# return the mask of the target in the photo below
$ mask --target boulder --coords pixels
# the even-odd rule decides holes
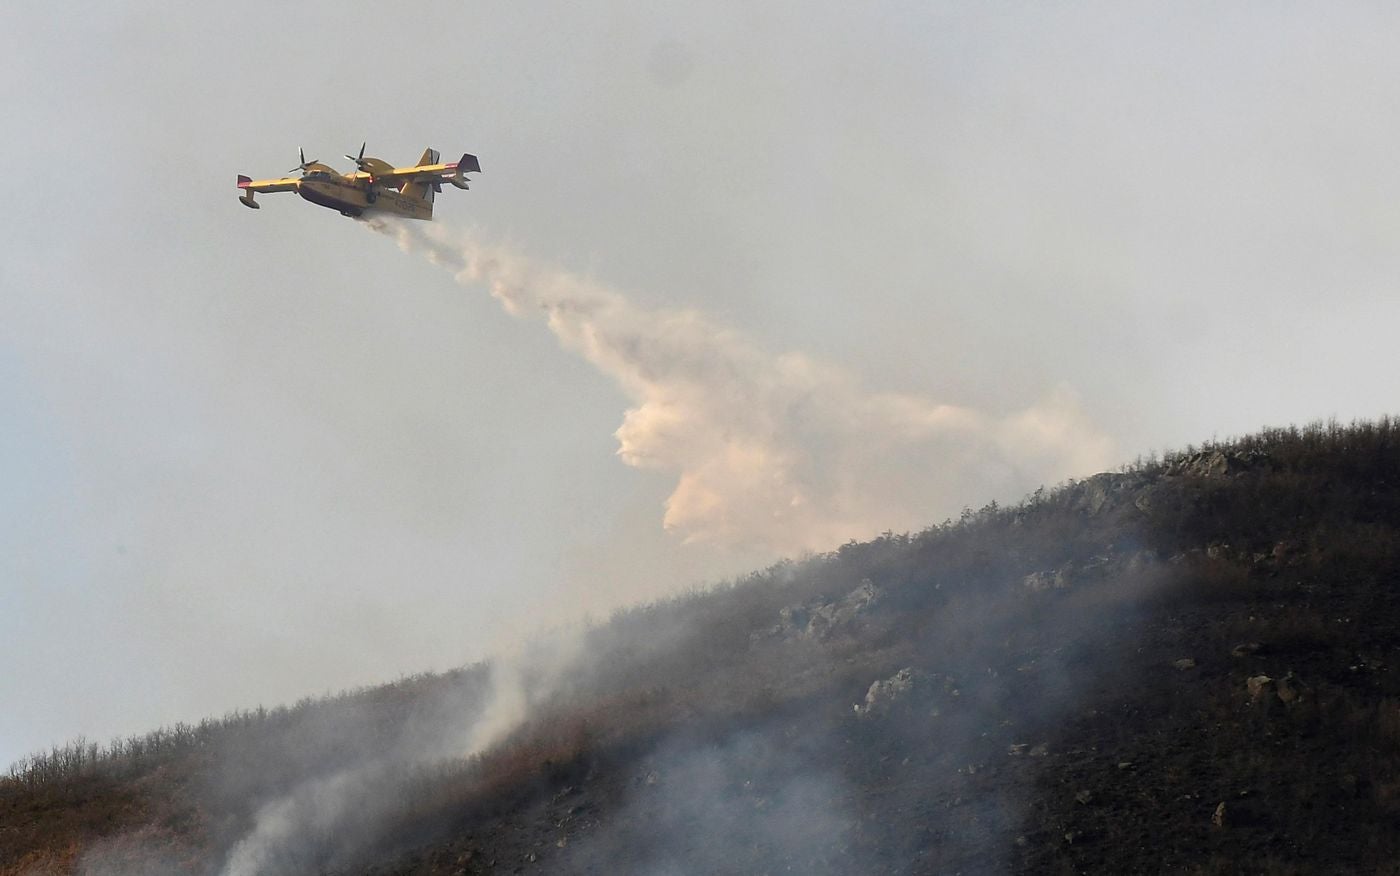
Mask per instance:
[[[1156,487],[1150,485],[1138,491],[1134,498],[1133,503],[1134,507],[1143,514],[1150,516],[1156,507],[1155,499]]]
[[[906,667],[888,678],[873,682],[866,693],[864,705],[856,704],[853,709],[858,717],[867,718],[887,714],[896,703],[904,699],[913,691],[920,676],[912,667]]]
[[[930,673],[906,667],[888,678],[874,681],[868,689],[863,703],[854,704],[853,709],[857,716],[862,718],[886,714],[896,707],[903,709],[910,708],[916,705],[920,708],[928,707],[929,718],[941,716],[943,707],[954,704],[961,694],[957,681],[952,677],[936,672]]]
[[[1284,676],[1275,681],[1275,690],[1280,701],[1289,706],[1295,705],[1304,701],[1311,696],[1311,688],[1304,684],[1290,671]]]
[[[1196,668],[1196,662],[1193,658],[1185,657],[1174,661],[1172,664],[1174,668],[1180,671],[1184,671]]]
[[[1275,694],[1274,679],[1266,675],[1261,674],[1247,679],[1246,686],[1251,702],[1258,703],[1266,700]]]

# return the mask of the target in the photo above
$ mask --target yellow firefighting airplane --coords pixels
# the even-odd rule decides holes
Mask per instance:
[[[346,155],[357,166],[357,171],[344,174],[315,160],[307,161],[303,151],[298,150],[302,162],[290,172],[301,171],[301,176],[257,181],[243,175],[238,175],[239,200],[249,208],[259,209],[254,193],[295,191],[304,199],[318,205],[338,210],[344,216],[357,217],[366,213],[381,212],[410,218],[428,220],[432,218],[434,196],[445,182],[461,189],[469,188],[465,173],[481,171],[475,155],[464,154],[458,162],[441,164],[438,150],[426,149],[416,166],[397,168],[379,159],[365,156],[363,143],[358,156]]]

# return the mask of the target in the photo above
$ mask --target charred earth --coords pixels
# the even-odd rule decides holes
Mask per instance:
[[[17,763],[0,783],[0,873],[598,873],[1400,873],[1400,422],[1284,429],[1167,456],[1037,493],[1014,507],[989,506],[915,535],[888,534],[687,596],[631,609],[588,631],[561,657],[546,646],[510,676],[522,710],[479,750],[452,734],[498,704],[502,668],[482,665],[278,709],[241,713],[100,746],[78,741]]]

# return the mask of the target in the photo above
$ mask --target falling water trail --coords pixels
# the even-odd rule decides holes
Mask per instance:
[[[760,548],[782,553],[828,549],[848,540],[884,531],[917,529],[972,502],[1012,498],[1039,485],[1098,470],[1112,460],[1113,443],[1087,419],[1070,387],[1055,386],[1036,405],[1012,414],[995,415],[910,394],[866,390],[848,371],[798,353],[769,353],[738,331],[718,325],[696,310],[644,309],[617,291],[574,274],[541,265],[506,247],[489,244],[459,230],[389,219],[364,223],[452,273],[462,286],[483,287],[512,315],[542,320],[561,343],[617,383],[632,403],[615,433],[619,456],[626,465],[665,472],[676,478],[664,509],[663,525],[687,541]]]

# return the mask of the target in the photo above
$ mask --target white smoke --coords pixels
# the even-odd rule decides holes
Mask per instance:
[[[442,691],[415,705],[416,714],[395,744],[349,766],[304,780],[288,792],[262,803],[254,814],[251,829],[230,848],[220,876],[261,876],[322,871],[337,862],[353,860],[358,848],[356,841],[371,837],[402,800],[397,791],[414,769],[436,763],[462,762],[491,749],[519,727],[542,700],[554,694],[565,672],[577,660],[583,643],[582,628],[557,629],[549,638],[522,645],[492,662],[484,701],[473,691]],[[323,744],[333,746],[337,739],[328,733]],[[344,731],[353,737],[354,727]]]
[[[764,548],[784,553],[823,549],[886,530],[915,530],[969,502],[1010,498],[1036,486],[1100,469],[1112,458],[1112,442],[1086,419],[1069,387],[1058,387],[1032,408],[1009,416],[995,416],[906,394],[867,391],[846,371],[796,353],[774,355],[693,310],[650,310],[634,305],[619,293],[569,273],[540,267],[514,252],[439,226],[377,219],[366,224],[396,239],[400,247],[450,269],[461,285],[485,285],[512,315],[541,317],[560,342],[614,380],[633,402],[616,433],[619,457],[630,466],[673,473],[677,482],[665,505],[664,527],[689,541]]]

